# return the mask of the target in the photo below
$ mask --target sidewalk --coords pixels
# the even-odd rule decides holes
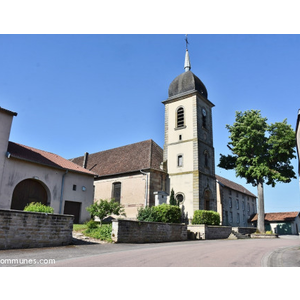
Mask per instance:
[[[299,246],[295,246],[287,247],[280,248],[272,252],[263,259],[262,266],[267,267],[300,267],[300,240],[299,236],[280,236],[280,238],[285,239],[283,238],[294,239],[299,239]]]

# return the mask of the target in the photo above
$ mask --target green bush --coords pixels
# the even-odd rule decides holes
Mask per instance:
[[[98,226],[97,222],[96,222],[92,219],[90,220],[89,221],[85,223],[88,229],[93,229],[98,228]]]
[[[105,224],[100,227],[89,229],[89,228],[83,232],[84,235],[97,239],[99,239],[105,241],[112,242],[111,236],[112,230],[112,224]]]
[[[153,207],[144,207],[146,208],[141,208],[138,210],[137,219],[140,221],[155,222],[155,213]]]
[[[179,207],[177,206],[165,204],[161,204],[161,205],[150,207],[141,208],[138,212],[137,219],[140,221],[156,222],[175,223],[180,223],[181,221],[181,211]]]
[[[33,202],[28,204],[27,205],[24,209],[24,211],[31,212],[37,212],[50,213],[54,213],[54,209],[52,207],[44,205],[40,203],[37,203]]]
[[[160,204],[162,205],[155,206],[154,209],[156,217],[156,222],[175,223],[180,223],[181,221],[181,210],[178,206],[165,204]]]
[[[198,224],[215,225],[220,225],[220,214],[214,211],[200,210],[198,210],[194,212],[194,215],[192,220],[192,224]]]

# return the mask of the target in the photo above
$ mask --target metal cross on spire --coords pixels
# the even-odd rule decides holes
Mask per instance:
[[[188,38],[188,34],[185,35],[186,46],[186,50],[188,50],[188,43],[189,45]]]

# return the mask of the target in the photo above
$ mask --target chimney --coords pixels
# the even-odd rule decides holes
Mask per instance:
[[[83,162],[83,168],[85,168],[86,170],[88,159],[88,157],[89,153],[87,152],[85,152]]]

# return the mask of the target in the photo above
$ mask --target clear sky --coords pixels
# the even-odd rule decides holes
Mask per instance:
[[[163,148],[164,140],[164,106],[162,102],[168,98],[168,88],[173,79],[183,72],[185,49],[185,34],[139,34],[51,35],[0,35],[0,106],[18,113],[13,122],[10,140],[19,143],[58,154],[68,159],[82,155],[86,152],[92,153],[145,140],[152,139]],[[281,121],[286,118],[295,130],[297,114],[299,107],[300,35],[269,35],[189,34],[189,50],[192,67],[191,71],[201,79],[208,91],[208,99],[215,104],[213,111],[213,129],[216,165],[218,164],[220,153],[228,154],[228,132],[225,126],[234,122],[235,112],[256,109],[271,122]],[[299,183],[296,178],[289,184],[278,184],[275,188],[265,187],[265,212],[300,211]],[[227,171],[216,167],[216,174],[238,182],[257,195],[256,188],[245,184],[245,179],[235,178],[235,171]],[[297,172],[297,159],[292,162]]]

